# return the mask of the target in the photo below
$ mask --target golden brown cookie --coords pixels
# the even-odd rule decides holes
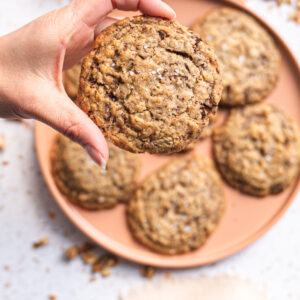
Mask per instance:
[[[165,254],[173,254],[184,253],[195,249],[204,244],[207,239],[217,227],[223,214],[225,207],[225,201],[218,173],[213,168],[210,160],[197,154],[193,154],[177,158],[150,175],[137,190],[135,196],[130,200],[127,211],[127,218],[130,229],[136,239],[153,250]]]
[[[234,187],[245,193],[257,196],[264,196],[281,192],[291,183],[298,173],[300,160],[300,141],[298,129],[292,119],[287,116],[284,112],[270,105],[262,103],[232,110],[225,124],[221,127],[216,129],[213,138],[214,143],[213,146],[215,159],[222,175],[229,184]]]
[[[70,98],[74,101],[76,100],[79,86],[79,82],[81,69],[81,63],[77,63],[79,64],[76,64],[71,68],[63,72],[63,82],[66,92]]]
[[[232,106],[241,105],[262,101],[274,88],[278,78],[280,62],[280,56],[273,39],[267,30],[252,17],[247,14],[237,10],[229,8],[222,8],[211,11],[204,17],[198,20],[192,28],[196,32],[215,49],[218,59],[222,76],[223,90],[221,104]]]
[[[100,166],[96,165],[81,146],[60,135],[57,139],[52,154],[52,171],[56,184],[63,194],[64,194],[74,203],[86,209],[99,209],[110,208],[122,201],[126,201],[134,191],[138,177],[140,164],[139,159],[136,155],[129,153],[109,144],[110,157],[107,166],[105,175]]]
[[[191,141],[200,139],[204,127],[208,125],[209,116],[215,113],[221,94],[222,85],[215,54],[197,35],[175,21],[151,17],[139,16],[131,19],[127,18],[114,24],[101,33],[96,40],[93,50],[83,61],[79,93],[76,103],[82,108],[114,144],[131,152],[168,153],[178,152],[185,148]]]

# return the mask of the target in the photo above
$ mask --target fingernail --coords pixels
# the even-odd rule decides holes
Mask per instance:
[[[163,2],[161,3],[164,5],[166,12],[167,10],[169,14],[169,18],[171,19],[175,19],[176,18],[176,14],[174,10],[167,4]]]
[[[97,164],[101,166],[101,171],[104,175],[106,172],[106,167],[107,163],[105,159],[104,158],[101,153],[91,146],[89,145],[88,145],[84,147],[85,149],[91,157]]]

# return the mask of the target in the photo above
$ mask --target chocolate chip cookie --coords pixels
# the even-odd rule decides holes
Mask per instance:
[[[216,161],[220,171],[225,180],[232,186],[245,193],[256,196],[264,196],[279,193],[289,186],[298,173],[300,160],[300,141],[298,129],[292,119],[287,116],[284,112],[268,104],[263,103],[232,110],[224,126],[216,129],[213,136],[213,148]]]
[[[77,63],[79,64],[76,64],[71,68],[63,72],[63,82],[66,92],[70,98],[74,101],[76,100],[79,86],[79,81],[81,69],[81,63]]]
[[[183,253],[196,249],[205,243],[207,239],[217,227],[223,214],[225,207],[225,202],[219,176],[212,166],[211,161],[197,154],[193,154],[183,157],[177,158],[150,175],[137,190],[135,196],[130,200],[127,211],[127,217],[129,226],[135,238],[146,246],[157,252],[170,255],[174,254]]]
[[[93,49],[83,61],[79,92],[76,103],[84,110],[110,140],[116,145],[131,152],[168,153],[178,152],[185,148],[191,141],[200,139],[202,132],[208,124],[209,116],[215,113],[221,96],[222,84],[214,51],[203,42],[200,37],[177,22],[155,17],[138,16],[131,19],[127,18],[114,24],[101,33],[97,38]]]
[[[110,158],[107,165],[107,170],[105,174],[100,166],[96,165],[81,146],[62,136],[58,136],[52,154],[52,171],[56,184],[62,193],[66,195],[72,202],[86,209],[101,209],[110,208],[122,201],[126,201],[130,196],[135,188],[139,172],[140,161],[138,157],[113,145],[109,144]]]
[[[198,20],[192,28],[196,32],[215,49],[219,61],[223,84],[223,91],[221,100],[221,104],[232,106],[243,105],[262,101],[274,88],[278,79],[280,60],[280,56],[273,39],[267,30],[257,21],[252,17],[247,14],[237,10],[229,8],[222,8],[211,11],[204,17]]]

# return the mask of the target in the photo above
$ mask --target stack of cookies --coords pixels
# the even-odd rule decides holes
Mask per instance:
[[[256,20],[244,13],[233,9],[221,8],[211,12],[196,22],[190,30],[176,22],[154,17],[141,16],[125,19],[114,24],[105,30],[97,37],[93,49],[81,64],[66,72],[64,77],[66,91],[75,102],[95,123],[102,131],[109,141],[110,158],[106,174],[101,173],[101,168],[93,163],[82,147],[61,136],[58,137],[52,153],[53,173],[58,188],[74,203],[86,209],[108,209],[121,202],[126,203],[128,225],[135,239],[154,251],[170,255],[189,252],[202,246],[221,221],[226,206],[221,179],[211,160],[195,151],[190,152],[198,141],[213,135],[213,153],[219,171],[227,183],[244,193],[260,197],[280,192],[290,185],[298,173],[300,160],[300,140],[297,126],[284,112],[268,104],[261,103],[271,92],[276,84],[279,72],[280,56],[272,37]],[[137,153],[145,153],[165,155],[182,152],[168,163],[152,173],[142,182],[138,182],[140,157]],[[216,127],[216,114],[219,103],[224,110],[231,110],[225,124]]]

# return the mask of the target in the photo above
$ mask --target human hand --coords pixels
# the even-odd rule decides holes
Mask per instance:
[[[106,16],[115,8],[134,11],[139,10],[143,13],[154,16],[159,16],[171,19],[175,17],[174,11],[166,4],[158,0],[75,0],[66,6],[51,12],[35,20],[18,30],[0,38],[0,117],[9,118],[33,118],[41,121],[51,126],[83,146],[98,164],[105,163],[108,159],[108,150],[106,142],[101,132],[88,116],[77,107],[66,94],[62,82],[62,71],[79,61],[91,49],[94,39],[99,32],[114,21]]]

